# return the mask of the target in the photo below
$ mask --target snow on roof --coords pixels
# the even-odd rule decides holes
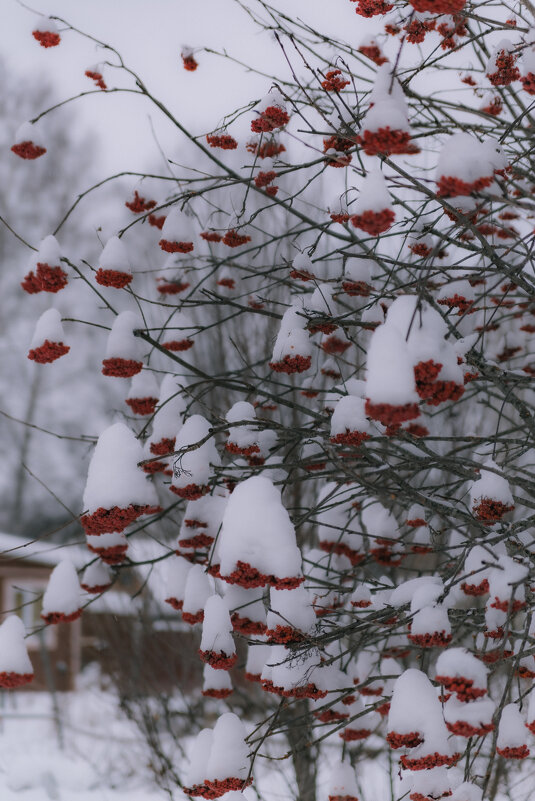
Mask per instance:
[[[92,557],[86,550],[78,544],[61,544],[29,539],[8,533],[0,532],[0,558],[10,562],[15,561],[19,563],[38,564],[49,566],[55,566],[67,555],[76,566],[81,567]]]
[[[112,591],[93,598],[88,606],[86,611],[95,614],[111,614],[122,617],[127,616],[136,616],[142,605],[142,600],[139,596],[132,598],[127,592],[119,591]]]

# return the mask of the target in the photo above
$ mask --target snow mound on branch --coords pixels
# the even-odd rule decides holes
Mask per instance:
[[[78,611],[81,605],[81,591],[76,569],[70,560],[64,558],[54,569],[51,574],[43,597],[42,608],[42,618],[51,614],[58,613],[68,616]]]
[[[358,432],[369,436],[371,432],[371,425],[365,413],[365,403],[364,399],[353,395],[348,395],[340,398],[337,403],[331,421],[331,438],[350,432]]]
[[[355,770],[349,762],[335,762],[331,769],[330,777],[328,785],[327,795],[330,797],[339,797],[343,798],[347,796],[358,798],[358,789],[356,779]]]
[[[395,681],[388,718],[388,731],[404,735],[414,732],[418,732],[423,735],[427,745],[428,740],[437,746],[434,750],[441,750],[447,740],[447,734],[437,693],[425,673],[420,670],[409,668]],[[418,699],[417,705],[414,699]]]
[[[314,628],[316,624],[316,616],[312,604],[312,597],[307,589],[300,587],[290,590],[280,590],[270,587],[270,609],[267,615],[267,628],[274,631],[277,626],[288,626],[304,634],[309,634]]]
[[[361,214],[367,211],[372,211],[378,213],[386,209],[390,209],[392,205],[390,194],[388,190],[384,176],[379,170],[371,170],[361,184],[359,196],[351,208],[351,212],[352,216]]]
[[[389,603],[393,606],[399,607],[407,604],[411,604],[416,594],[423,588],[429,587],[430,597],[435,599],[443,593],[443,581],[439,576],[431,575],[429,576],[423,576],[408,580],[398,585],[393,591],[390,596]]]
[[[184,452],[175,457],[173,468],[173,487],[183,488],[192,483],[201,486],[207,485],[213,473],[213,467],[220,466],[220,459],[213,436],[210,436],[211,424],[201,415],[196,414],[189,418],[180,429],[176,437],[175,446],[176,452],[184,448]]]
[[[235,644],[232,635],[232,625],[230,620],[229,609],[225,599],[217,595],[212,595],[206,602],[204,606],[204,616],[200,649],[203,651],[211,651],[223,653],[229,656],[236,652]]]
[[[367,366],[366,397],[374,404],[384,404],[401,405],[417,403],[419,399],[416,390],[412,359],[406,342],[395,327],[391,327],[385,323],[381,325],[373,332],[367,354]]]
[[[115,358],[126,359],[141,362],[143,359],[144,348],[142,340],[134,335],[134,331],[143,329],[143,323],[137,314],[131,311],[124,311],[117,316],[114,322],[107,341],[105,359],[111,359]]]
[[[450,801],[482,801],[483,793],[482,789],[476,785],[469,782],[463,782],[454,790],[450,798]]]
[[[29,676],[33,675],[33,668],[29,658],[25,642],[25,631],[23,621],[16,615],[9,615],[4,621],[0,627],[0,674],[7,673],[15,673],[21,676],[25,675]]]
[[[144,457],[142,446],[130,429],[122,423],[118,422],[109,427],[100,435],[90,463],[86,485],[83,497],[83,507],[91,513],[100,508],[110,509],[116,506],[127,509],[130,505],[141,506],[158,506],[155,489],[137,465]]]
[[[57,309],[51,308],[44,312],[39,318],[36,324],[29,350],[38,348],[43,345],[46,340],[52,343],[64,343],[65,337],[63,327],[61,320],[61,315]]]
[[[213,737],[210,752],[205,769],[205,779],[212,780],[223,780],[230,777],[245,780],[247,776],[249,765],[248,747],[245,742],[246,730],[241,720],[233,713],[225,713],[219,717],[213,731]]]
[[[201,622],[205,605],[209,597],[214,594],[214,584],[213,580],[204,570],[203,566],[195,564],[188,571],[185,585],[182,612],[199,618],[198,622]]]
[[[375,81],[369,99],[371,105],[390,97],[400,106],[404,108],[406,104],[404,92],[397,78],[393,75],[395,68],[391,63],[385,63],[377,69]]]
[[[499,722],[497,742],[497,748],[502,750],[508,748],[520,748],[527,744],[528,735],[523,716],[516,703],[510,703],[503,708]]]
[[[101,253],[98,262],[99,266],[104,270],[115,270],[127,273],[130,273],[132,268],[127,249],[123,241],[115,235],[108,240]]]
[[[191,747],[189,755],[189,766],[186,775],[186,784],[189,788],[203,784],[206,774],[206,765],[213,741],[213,730],[208,728],[203,728],[197,735]]]
[[[488,671],[483,662],[467,650],[459,647],[460,648],[450,648],[442,652],[438,657],[435,671],[437,676],[448,677],[454,678],[459,677],[472,680],[472,686],[481,689],[486,689],[487,685],[487,675]]]
[[[57,239],[52,235],[48,235],[41,241],[37,255],[34,257],[35,263],[40,263],[52,266],[59,266],[61,259],[61,250]]]
[[[508,481],[504,476],[500,475],[493,471],[500,472],[500,468],[492,459],[488,459],[481,470],[481,474],[478,480],[473,483],[470,488],[470,498],[472,506],[477,505],[478,502],[485,498],[489,498],[502,503],[507,506],[512,506],[514,502]]]
[[[129,399],[154,399],[158,401],[160,393],[159,387],[153,372],[146,368],[132,377],[131,385],[127,397]]]
[[[267,575],[273,575],[279,578],[301,576],[301,554],[296,544],[294,527],[287,512],[282,503],[280,490],[272,484],[269,478],[262,476],[254,476],[240,483],[229,498],[223,518],[220,540],[221,573],[222,577],[230,575],[235,569],[238,562],[248,563]]]
[[[165,438],[174,438],[178,429],[182,424],[183,420],[183,416],[187,408],[187,398],[184,392],[184,387],[186,383],[184,379],[179,379],[175,376],[167,374],[162,381],[160,388],[159,402],[156,414],[153,421],[153,428],[151,436],[151,441],[158,442]]]
[[[302,309],[297,306],[291,306],[284,314],[281,321],[279,331],[273,348],[272,363],[278,363],[283,361],[287,357],[300,357],[305,360],[311,357],[312,351],[312,347],[308,333],[303,330],[306,323],[306,318],[302,313]]]
[[[173,556],[167,562],[165,599],[172,599],[176,602],[183,602],[185,593],[187,577],[192,566],[191,562],[180,556]]]
[[[99,559],[97,559],[86,567],[83,574],[81,584],[82,588],[89,592],[101,592],[112,584],[113,580],[113,575],[109,567]]]
[[[494,171],[494,161],[489,151],[488,146],[484,146],[480,141],[468,133],[460,132],[450,137],[445,143],[439,156],[436,171],[437,181],[439,185],[442,177],[452,177],[463,183],[467,187],[456,194],[466,195],[475,189],[490,185]]]

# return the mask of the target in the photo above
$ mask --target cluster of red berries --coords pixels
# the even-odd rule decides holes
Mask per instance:
[[[238,142],[231,136],[227,134],[223,134],[219,135],[207,135],[206,138],[208,144],[213,148],[220,148],[226,150],[235,150],[238,146]]]
[[[52,342],[46,339],[42,345],[34,349],[30,349],[28,355],[28,359],[32,360],[40,364],[46,364],[51,363],[58,359],[70,351],[70,347],[63,344],[63,342]]]
[[[405,25],[404,29],[406,32],[406,41],[409,43],[419,43],[423,42],[427,33],[434,30],[436,25],[436,20],[422,20],[415,18]]]
[[[355,10],[357,14],[366,18],[370,18],[377,15],[383,15],[392,10],[394,4],[384,1],[386,0],[358,0],[356,9]],[[356,0],[350,0],[353,2]]]
[[[251,130],[255,133],[270,132],[278,128],[284,127],[289,121],[289,116],[287,112],[278,106],[268,106],[258,117],[251,122]]]
[[[273,138],[260,144],[254,140],[246,144],[246,149],[251,153],[257,155],[257,157],[261,159],[268,158],[273,158],[287,150],[284,145],[275,141]]]
[[[274,372],[290,374],[306,372],[311,367],[311,356],[292,355],[286,355],[283,359],[277,362],[270,362],[269,366]]]
[[[350,218],[353,226],[360,229],[373,236],[377,236],[382,233],[390,229],[395,219],[395,212],[391,209],[385,209],[379,212],[368,210],[360,214],[355,215]]]
[[[198,63],[192,55],[181,55],[184,69],[188,71],[194,71],[198,68]]]
[[[134,190],[134,199],[130,201],[126,201],[125,206],[131,211],[136,214],[138,214],[149,211],[156,206],[156,200],[146,200],[145,198],[140,196],[137,190]]]
[[[98,284],[107,287],[121,289],[127,286],[131,282],[133,278],[132,274],[117,270],[99,268],[95,275],[95,279]]]
[[[11,151],[21,158],[28,160],[35,160],[47,152],[45,147],[35,145],[30,139],[16,144],[11,147]]]
[[[361,54],[368,58],[372,61],[378,66],[380,66],[388,61],[388,60],[383,54],[380,49],[377,45],[360,45],[358,50]]]
[[[240,234],[234,229],[229,229],[224,235],[221,241],[227,246],[233,248],[239,247],[251,241],[251,237],[247,235]]]
[[[366,155],[383,155],[388,156],[396,154],[402,154],[411,155],[420,152],[418,147],[411,140],[410,134],[408,131],[392,129],[388,126],[373,131],[364,130],[363,133],[358,135],[356,139],[357,143],[362,146]]]
[[[134,376],[142,370],[143,363],[135,360],[128,359],[124,359],[120,357],[112,357],[102,361],[103,366],[101,371],[103,375],[110,377],[128,378]]]
[[[103,78],[103,75],[99,72],[91,70],[86,70],[84,75],[93,80],[97,87],[102,90],[106,90],[107,86]]]
[[[68,283],[66,272],[60,266],[53,266],[43,263],[37,263],[36,271],[35,275],[32,270],[26,275],[21,283],[21,287],[29,294],[35,294],[43,291],[52,293],[56,293],[63,289]]]
[[[325,91],[338,93],[351,82],[340,77],[343,74],[339,68],[334,70],[329,70],[325,75],[325,80],[321,82],[321,86]]]
[[[493,86],[505,86],[510,84],[514,81],[520,79],[520,72],[516,64],[517,56],[502,49],[496,57],[495,62],[496,70],[492,73],[486,75]]]
[[[48,31],[42,31],[34,30],[32,33],[33,37],[37,40],[42,47],[47,48],[58,46],[60,43],[61,39],[60,35],[56,32]]]

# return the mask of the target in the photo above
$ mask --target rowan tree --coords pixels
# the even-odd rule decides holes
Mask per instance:
[[[161,782],[192,797],[237,799],[252,782],[260,798],[274,797],[280,765],[294,765],[285,775],[296,798],[367,799],[373,793],[361,777],[387,774],[391,799],[474,801],[506,795],[531,777],[531,734],[535,733],[533,583],[534,302],[532,145],[535,50],[531,5],[455,0],[356,0],[355,30],[333,38],[265,1],[238,2],[257,26],[280,44],[280,60],[263,96],[236,110],[229,88],[228,115],[207,132],[191,131],[111,46],[55,17],[37,22],[33,36],[46,48],[74,35],[96,44],[101,62],[87,70],[97,92],[129,92],[172,125],[191,161],[180,168],[168,153],[169,171],[133,174],[125,205],[132,216],[92,261],[71,259],[49,239],[41,244],[31,287],[55,293],[50,307],[39,320],[28,353],[39,371],[68,352],[71,327],[95,324],[95,368],[120,387],[125,405],[113,411],[92,452],[80,517],[90,551],[82,586],[96,596],[142,562],[167,573],[167,613],[198,629],[196,670],[203,673],[202,691],[181,691],[125,693],[124,704],[145,728]],[[81,613],[70,569],[62,566],[46,592],[46,623],[72,619]],[[22,159],[46,159],[48,147],[39,127],[54,105],[22,127],[11,148]],[[62,321],[53,299],[75,277],[86,285],[84,318]],[[183,46],[178,66],[194,74],[231,55]],[[96,185],[74,203],[53,232],[61,238],[74,208],[102,189]],[[131,254],[141,240],[153,255],[144,269]],[[145,624],[152,627],[163,617],[160,607],[145,609]],[[145,559],[135,558],[137,542],[158,544]]]

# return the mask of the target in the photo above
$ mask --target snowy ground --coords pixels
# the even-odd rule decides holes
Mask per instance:
[[[122,716],[112,693],[101,689],[94,673],[90,679],[86,676],[77,692],[58,694],[57,699],[62,727],[56,725],[52,698],[47,693],[3,693],[0,698],[0,801],[118,801],[158,801],[169,796],[155,786],[148,765],[147,753],[136,727]]]
[[[157,787],[149,765],[149,752],[137,727],[122,714],[115,695],[103,682],[96,667],[90,666],[79,679],[76,692],[56,694],[56,711],[53,698],[48,693],[26,692],[4,692],[0,694],[0,801],[126,801],[169,801],[169,794]],[[259,797],[275,801],[289,801],[297,796],[289,761],[278,761],[287,750],[287,743],[273,738],[263,749],[272,759],[258,759],[255,764],[255,786],[244,791],[247,801],[257,801]],[[372,762],[358,767],[357,774],[361,801],[390,797],[387,777],[383,766]],[[335,735],[331,746],[324,755],[318,779],[318,799],[327,798],[327,786],[332,765],[340,756],[340,743]],[[173,794],[173,801],[186,801],[186,797],[178,787]],[[184,742],[185,753],[190,751],[191,742]],[[182,760],[177,750],[177,761]]]

